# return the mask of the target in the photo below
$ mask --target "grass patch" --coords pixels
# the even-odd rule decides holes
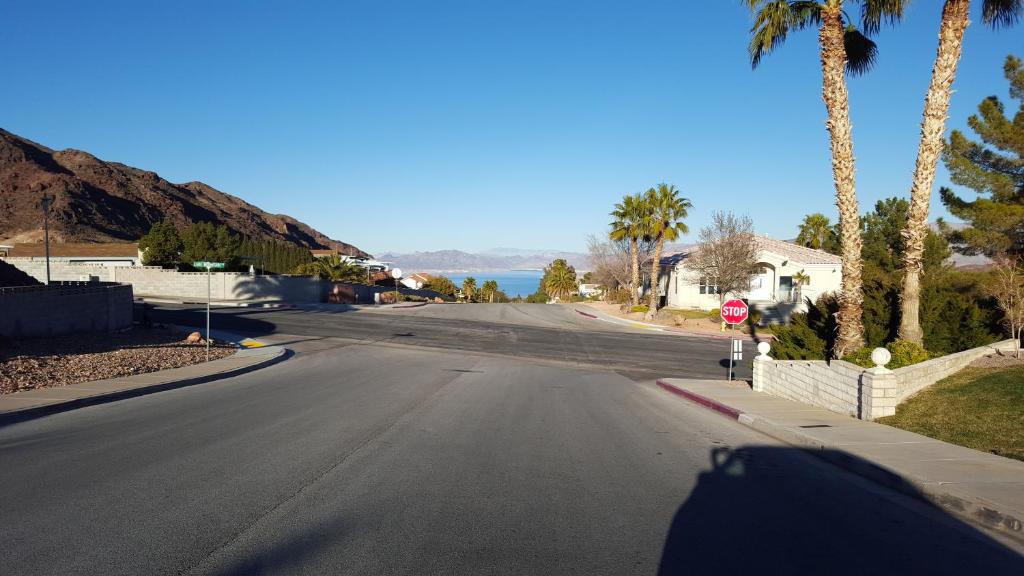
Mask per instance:
[[[1014,459],[1024,460],[1024,367],[1007,368],[968,368],[935,384],[899,405],[895,415],[878,419],[878,422],[944,441]]]
[[[709,312],[695,309],[672,309],[664,308],[665,311],[685,319],[703,319],[709,317]]]

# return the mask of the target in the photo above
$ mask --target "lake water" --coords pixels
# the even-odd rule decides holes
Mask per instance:
[[[510,297],[520,296],[525,297],[537,291],[543,274],[541,270],[525,270],[521,271],[482,272],[460,273],[450,273],[442,274],[452,280],[460,288],[465,277],[472,277],[476,279],[476,284],[479,289],[486,280],[494,280],[498,282],[499,288]]]

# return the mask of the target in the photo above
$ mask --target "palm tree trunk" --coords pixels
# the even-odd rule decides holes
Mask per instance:
[[[665,241],[663,236],[658,238],[651,267],[651,273],[649,303],[648,310],[646,314],[646,319],[653,319],[657,310],[659,285],[660,260]]]
[[[903,267],[904,271],[903,287],[901,295],[901,319],[898,338],[923,345],[923,331],[920,324],[919,312],[920,304],[920,277],[923,266],[922,260],[926,235],[930,199],[938,161],[943,149],[943,139],[953,83],[961,56],[964,34],[969,22],[969,0],[946,0],[943,10],[938,48],[924,110],[919,148],[911,191],[911,199],[906,227],[903,231],[904,247]]]
[[[639,293],[640,277],[638,247],[638,238],[630,238],[631,262],[631,301],[633,306],[639,305]]]
[[[826,126],[830,134],[831,144],[833,176],[836,189],[836,202],[839,214],[842,254],[842,285],[839,301],[838,332],[833,355],[838,358],[863,346],[864,336],[862,317],[862,270],[859,210],[855,185],[854,158],[848,94],[845,78],[846,54],[844,44],[844,27],[841,17],[842,2],[832,0],[822,10],[822,21],[819,33],[823,79],[823,96],[828,114]]]

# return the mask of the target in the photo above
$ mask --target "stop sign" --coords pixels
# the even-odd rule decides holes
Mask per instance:
[[[723,304],[720,312],[723,320],[729,324],[741,324],[747,319],[749,312],[747,304],[738,299],[732,299]]]

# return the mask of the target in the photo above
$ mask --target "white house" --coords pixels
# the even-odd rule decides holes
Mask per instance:
[[[754,277],[748,290],[726,296],[740,298],[766,312],[776,311],[778,316],[784,319],[794,312],[805,311],[807,299],[816,300],[821,294],[840,291],[842,274],[840,257],[826,252],[762,236],[754,236],[759,249],[758,262],[759,273]],[[665,304],[672,307],[709,310],[719,306],[719,295],[716,287],[685,267],[685,261],[690,252],[681,252],[662,258],[659,290]],[[801,274],[810,279],[798,287],[793,277]]]
[[[421,289],[430,282],[431,278],[429,275],[422,273],[415,273],[405,277],[400,280],[401,284],[409,288],[417,290]]]

